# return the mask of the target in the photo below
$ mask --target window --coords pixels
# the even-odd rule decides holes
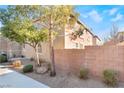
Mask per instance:
[[[76,48],[78,48],[78,43],[76,43]]]

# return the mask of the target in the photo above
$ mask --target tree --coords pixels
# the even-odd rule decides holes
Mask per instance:
[[[70,38],[71,40],[75,40],[83,34],[84,29],[87,29],[81,26],[78,30],[75,31],[70,34]]]
[[[64,6],[60,5],[62,6],[45,6],[41,7],[43,8],[43,13],[39,18],[34,21],[35,22],[40,21],[41,25],[42,26],[49,31],[49,46],[50,52],[51,66],[51,70],[50,74],[51,76],[55,76],[56,74],[55,68],[54,53],[54,49],[53,42],[54,40],[53,35],[54,37],[53,33],[58,32],[62,30],[64,30],[64,29],[67,24],[74,25],[77,20],[77,13],[75,13],[74,8],[75,7],[69,6]],[[73,18],[69,16],[73,15],[74,16]]]
[[[50,76],[55,76],[56,74],[55,68],[54,53],[53,43],[55,36],[56,32],[63,31],[66,25],[67,24],[71,24],[69,25],[73,26],[77,20],[77,16],[78,14],[74,12],[74,7],[70,6],[66,6],[63,5],[59,6],[11,6],[5,11],[6,10],[2,10],[1,14],[1,18],[0,19],[4,25],[7,25],[8,23],[12,23],[11,26],[5,28],[3,28],[8,30],[3,32],[6,33],[8,31],[15,32],[10,35],[5,35],[9,38],[13,40],[13,38],[19,42],[24,42],[32,46],[32,45],[36,39],[33,38],[39,36],[34,36],[34,33],[36,33],[38,32],[36,28],[33,24],[34,22],[35,25],[37,21],[39,21],[41,26],[40,27],[41,30],[48,31],[49,48],[50,50],[51,68]],[[70,15],[72,15],[75,17],[70,17]],[[20,32],[20,34],[18,34],[18,36],[15,35]],[[25,36],[24,33],[27,35],[28,34],[29,36]],[[25,42],[25,38],[27,40],[28,42]],[[13,26],[12,27],[13,22],[15,25]],[[30,44],[29,42],[30,40],[31,42]],[[17,27],[16,24],[17,24],[18,24]],[[21,23],[22,26],[20,26]],[[20,38],[17,37],[20,36]],[[37,44],[36,42],[35,46]],[[27,29],[22,29],[25,28]],[[31,31],[28,30],[30,29]],[[38,31],[41,32],[43,31]],[[30,39],[28,38],[31,37]],[[33,23],[31,22],[33,21]],[[10,34],[12,33],[8,33]],[[38,33],[37,35],[39,35]],[[17,21],[14,21],[15,20]],[[29,23],[31,24],[28,24]],[[29,34],[30,32],[30,35]],[[32,34],[33,32],[33,35]]]
[[[117,25],[115,24],[113,24],[111,29],[110,36],[111,39],[115,39],[117,35],[119,29]]]
[[[116,37],[119,30],[119,29],[117,25],[113,23],[111,29],[111,30],[109,34],[106,38],[104,38],[105,43],[106,42],[110,40],[114,40],[114,42],[117,38]]]
[[[27,44],[31,46],[34,50],[36,54],[36,57],[37,65],[39,65],[39,58],[37,52],[37,45],[41,43],[40,42],[46,41],[48,37],[48,33],[47,29],[41,28],[40,29],[35,25],[34,24],[32,20],[33,20],[33,17],[38,17],[34,15],[29,15],[32,13],[34,7],[32,6],[27,6],[26,10],[24,12],[23,10],[25,6],[10,6],[5,10],[1,9],[0,14],[0,21],[1,21],[3,25],[1,29],[2,35],[13,41],[15,41],[21,44]],[[28,10],[31,9],[32,9],[32,10]]]

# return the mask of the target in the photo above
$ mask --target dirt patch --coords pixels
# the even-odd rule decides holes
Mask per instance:
[[[108,87],[100,80],[92,79],[90,78],[86,80],[79,79],[79,77],[75,75],[69,73],[65,74],[66,73],[61,73],[61,71],[57,71],[57,75],[54,77],[50,77],[49,72],[45,74],[38,74],[34,72],[30,73],[23,74],[34,79],[47,85],[52,88],[103,88]],[[31,64],[34,64],[34,62],[29,60],[24,60],[22,61],[23,65]],[[124,87],[124,83],[120,82],[122,83],[119,83],[119,87]],[[17,71],[21,73],[23,73],[19,70],[15,70]]]

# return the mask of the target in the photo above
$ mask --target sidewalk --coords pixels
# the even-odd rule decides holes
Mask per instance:
[[[42,83],[35,80],[31,78],[21,74],[17,72],[12,70],[6,69],[5,73],[1,75],[0,76],[0,88],[48,88],[48,86],[43,84]]]

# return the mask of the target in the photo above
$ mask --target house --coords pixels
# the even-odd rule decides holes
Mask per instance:
[[[0,34],[0,53],[4,53],[8,55],[7,56],[10,58],[11,57],[17,57],[21,56],[22,52],[21,54],[22,51],[22,49],[21,45],[16,42],[13,41],[13,42],[4,37],[3,38]]]
[[[78,19],[77,21],[74,26],[74,27],[71,28],[70,25],[67,24],[64,28],[59,31],[58,30],[58,35],[56,37],[53,42],[54,44],[54,49],[85,49],[85,46],[96,46],[101,44],[101,41],[99,37],[93,34],[89,28],[83,23],[81,23]],[[38,53],[41,59],[48,61],[49,61],[49,43],[43,42],[42,42],[40,46],[38,48],[39,53]],[[25,45],[24,49],[23,47],[23,53],[22,51],[23,55],[24,55],[28,57],[32,57],[36,56],[33,54],[35,54],[33,50],[29,45]],[[72,35],[75,31],[79,31],[80,30],[84,33],[78,37],[74,38],[76,39],[70,37],[74,35]],[[39,21],[35,23],[39,25],[40,23]],[[81,28],[83,29],[80,29]]]
[[[116,36],[110,40],[104,43],[104,45],[124,45],[124,32],[122,31],[123,32],[118,32]]]
[[[117,33],[117,37],[116,37],[119,42],[123,42],[124,40],[124,31],[120,32]]]
[[[98,36],[94,35],[84,23],[82,23],[78,20],[73,28],[69,28],[68,25],[65,29],[64,34],[65,34],[64,39],[64,47],[62,48],[67,49],[84,49],[86,45],[87,46],[93,46],[100,45],[101,40],[100,40]],[[84,30],[82,32],[84,33],[79,37],[78,37],[75,39],[74,40],[69,37],[69,33],[70,34],[76,31],[80,30],[80,27],[85,28],[81,30]]]
[[[93,34],[89,28],[83,23],[81,21],[77,20],[77,21],[73,27],[69,27],[71,26],[68,24],[63,28],[59,31],[58,30],[58,34],[54,40],[54,49],[85,49],[85,46],[96,46],[101,44],[101,41],[99,37]],[[0,52],[6,52],[9,57],[18,56],[24,55],[25,56],[31,58],[31,57],[35,57],[35,53],[32,47],[28,45],[24,45],[23,47],[16,42],[13,42],[4,37],[1,36],[0,39]],[[40,57],[41,58],[45,60],[49,61],[49,46],[48,48],[49,44],[50,43],[45,42],[41,42],[41,44],[38,48],[38,53]],[[75,38],[76,37],[72,37],[76,31],[80,31],[79,30],[83,33],[79,36]],[[71,17],[73,17],[72,15]]]
[[[58,32],[58,35],[54,41],[54,49],[84,49],[86,45],[87,46],[92,46],[101,45],[101,41],[99,37],[98,36],[93,34],[89,28],[83,23],[81,21],[77,20],[77,21],[74,26],[75,27],[70,27],[70,26],[68,23],[65,27],[64,29],[63,27],[63,30]],[[77,39],[73,39],[71,38],[72,34],[76,31],[78,31],[81,30],[83,33],[81,36],[76,38]],[[80,29],[81,27],[83,29]],[[71,17],[73,17],[72,15]]]

